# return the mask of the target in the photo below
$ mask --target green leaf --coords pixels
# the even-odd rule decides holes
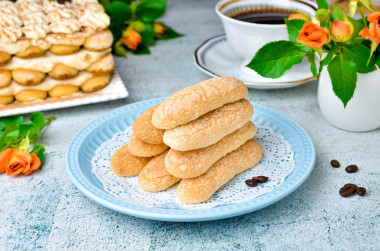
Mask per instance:
[[[120,1],[125,3],[129,5],[132,3],[132,0],[118,0],[116,1]],[[114,2],[114,0],[111,1]]]
[[[132,1],[130,5],[131,10],[133,14],[134,15],[135,15],[136,9],[138,5],[139,4],[135,1]]]
[[[41,167],[45,161],[45,157],[44,154],[45,150],[44,146],[39,145],[35,145],[32,151],[32,153],[35,153],[39,158],[41,162]]]
[[[31,122],[26,121],[23,117],[19,116],[19,117],[10,118],[6,118],[0,119],[0,122],[3,127],[0,131],[0,150],[4,150],[10,147],[18,148],[21,141],[28,137],[32,144],[36,144],[37,138],[41,130],[53,120],[57,118],[51,117],[45,118],[42,113],[38,112],[39,113],[33,113],[30,117]]]
[[[285,19],[285,20],[287,27],[289,37],[289,41],[296,43],[300,50],[307,52],[311,51],[312,50],[308,47],[304,45],[297,42],[297,37],[298,37],[303,26],[306,21],[304,20],[297,19],[291,20]]]
[[[126,26],[126,22],[132,17],[132,12],[129,6],[129,5],[124,2],[120,1],[113,1],[113,2],[109,4],[109,6],[107,10],[107,12],[111,19],[111,23],[109,27],[109,28],[112,32],[114,37],[114,41],[118,41],[121,36],[122,32]]]
[[[359,36],[360,31],[364,28],[364,26],[362,22],[354,19],[350,17],[347,17],[349,21],[353,24],[354,27],[354,31],[352,35],[351,41],[354,43],[361,43],[364,39],[363,37]]]
[[[345,15],[343,11],[338,7],[334,4],[333,5],[333,10],[331,14],[333,21],[338,21],[336,20],[344,21]]]
[[[32,137],[37,133],[39,133],[34,129],[34,125],[29,123],[30,124],[23,124],[19,126],[20,136],[22,138],[26,137],[29,131],[29,136]]]
[[[379,68],[380,68],[380,57],[378,57],[376,63]]]
[[[37,137],[41,130],[53,120],[57,118],[51,117],[45,118],[43,114],[39,112],[33,113],[30,117],[30,123],[22,117],[6,118],[0,119],[0,123],[3,127],[0,131],[0,152],[8,148],[24,149],[28,149],[30,144],[37,145]]]
[[[151,54],[149,48],[146,44],[142,43],[140,43],[137,50],[130,50],[132,54],[137,55],[144,55]]]
[[[41,130],[45,125],[45,118],[43,114],[44,113],[38,112],[34,113],[30,116],[30,119],[33,123],[34,127],[35,127]]]
[[[27,123],[27,122],[22,116],[18,116],[16,117],[5,117],[0,119],[0,130],[4,129],[7,126],[12,124],[16,124]]]
[[[52,117],[45,118],[44,127],[48,125],[54,120],[56,120],[56,117],[54,116],[50,116]]]
[[[157,38],[161,40],[168,40],[173,39],[184,36],[183,34],[178,33],[174,30],[168,26],[163,23],[159,22],[164,26],[165,29],[164,34],[160,35],[156,35]]]
[[[278,78],[282,76],[285,72],[295,65],[300,63],[305,55],[305,52],[301,51],[295,43],[288,41],[275,41],[265,45],[257,52],[255,56],[252,60],[247,66],[249,68],[255,70],[259,74],[264,77],[271,78]]]
[[[35,112],[37,113],[33,113],[30,117],[30,119],[32,123],[24,125],[20,125],[20,137],[25,137],[28,132],[29,134],[29,138],[35,143],[40,132],[46,125],[50,124],[52,120],[56,119],[55,117],[51,117],[45,118],[44,114],[40,112]]]
[[[324,9],[328,10],[329,9],[329,5],[327,1],[328,0],[317,0],[318,5],[318,9]]]
[[[7,126],[3,132],[3,134],[0,139],[0,151],[2,151],[8,148],[13,143],[12,140],[16,141],[19,133],[18,127],[19,129],[19,124],[11,124]]]
[[[6,133],[7,135],[6,131],[7,127],[12,126],[11,128],[15,128],[18,129],[20,124],[26,124],[27,122],[22,116],[19,116],[15,117],[9,117],[1,118],[0,121],[0,149],[5,145],[7,145],[5,141]],[[12,125],[16,125],[16,127],[15,127]],[[3,137],[4,135],[4,139]]]
[[[349,101],[353,96],[356,87],[357,77],[357,72],[355,62],[352,60],[345,58],[345,55],[340,54],[334,58],[328,65],[327,69],[329,73],[335,95],[343,102],[344,107],[346,107]]]
[[[141,2],[140,3],[136,8],[135,13],[135,14],[138,18],[142,19],[145,23],[153,23],[153,22],[164,14],[166,9],[167,0],[146,0]]]
[[[324,21],[326,22],[320,22],[320,27],[327,27],[328,28],[330,24],[328,21]]]
[[[297,42],[297,37],[298,37],[303,26],[306,21],[305,20],[297,19],[291,20],[285,19],[286,24],[289,37],[289,41],[296,42]]]
[[[320,61],[319,75],[322,71],[324,66],[328,65],[332,60],[334,56],[336,51],[333,49],[331,49],[328,53],[323,60]]]
[[[316,52],[312,51],[306,54],[306,55],[308,59],[308,60],[310,63],[311,64],[310,69],[313,75],[313,76],[318,78],[318,73],[315,61],[315,53]]]
[[[155,43],[154,36],[153,28],[152,24],[145,24],[145,30],[139,33],[142,37],[142,42],[148,45],[153,45]]]
[[[356,44],[354,45],[347,45],[344,47],[342,47],[342,52],[345,58],[349,59],[355,62],[357,68],[357,72],[362,73],[368,73],[373,71],[376,70],[374,57],[371,57],[371,60],[368,62],[369,58],[370,58],[370,49],[365,46],[361,44]]]
[[[5,142],[8,146],[9,145],[16,141],[19,136],[19,130],[16,129],[16,130],[9,131],[6,135],[5,138]]]

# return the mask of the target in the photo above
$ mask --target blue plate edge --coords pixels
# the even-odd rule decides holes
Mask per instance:
[[[310,175],[315,165],[316,159],[315,147],[308,133],[297,123],[288,117],[265,106],[253,103],[254,105],[270,111],[282,116],[285,119],[295,124],[302,132],[306,137],[307,141],[310,143],[311,151],[311,161],[312,167],[307,170],[289,189],[285,190],[266,200],[258,204],[259,206],[251,208],[234,209],[234,213],[222,211],[213,213],[213,215],[194,215],[196,214],[188,215],[184,214],[176,215],[141,211],[114,204],[93,194],[82,185],[71,172],[69,162],[69,154],[71,149],[73,149],[73,145],[79,140],[79,143],[83,142],[85,138],[97,128],[98,124],[104,121],[106,117],[110,116],[114,113],[117,114],[117,111],[122,109],[126,106],[134,105],[135,106],[144,103],[148,101],[153,102],[159,102],[165,98],[156,98],[154,99],[146,100],[133,103],[117,108],[97,118],[84,127],[79,131],[71,142],[66,153],[65,160],[65,166],[71,180],[78,189],[89,198],[103,206],[116,211],[122,213],[141,218],[164,221],[186,222],[209,221],[227,218],[234,217],[256,211],[273,204],[281,200],[292,193],[301,186]],[[82,134],[91,127],[94,127],[83,135]],[[81,139],[76,138],[81,135]]]

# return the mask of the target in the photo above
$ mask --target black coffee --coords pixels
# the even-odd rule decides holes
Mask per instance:
[[[284,18],[288,18],[293,12],[287,10],[283,10],[280,9],[276,10],[251,10],[232,14],[230,17],[235,19],[241,21],[252,23],[265,24],[285,24]]]

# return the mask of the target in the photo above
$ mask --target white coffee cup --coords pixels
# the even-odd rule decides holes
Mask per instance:
[[[256,10],[261,8],[270,9],[280,9],[289,11],[291,13],[296,13],[297,11],[301,11],[311,16],[314,16],[318,6],[313,2],[306,0],[222,0],[216,4],[215,10],[222,21],[228,42],[235,52],[244,59],[251,59],[260,48],[269,42],[281,40],[288,40],[288,36],[287,29],[285,24],[264,24],[252,23],[239,20],[229,17],[235,13],[246,12],[250,10]]]

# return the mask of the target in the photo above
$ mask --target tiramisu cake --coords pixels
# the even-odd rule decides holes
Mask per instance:
[[[46,0],[19,0],[15,2],[0,0],[0,105],[11,104],[15,99],[19,102],[27,102],[46,99],[48,97],[58,98],[73,95],[82,92],[88,93],[97,91],[108,85],[114,65],[111,49],[113,38],[112,34],[107,28],[110,23],[110,18],[104,11],[103,7],[95,0],[50,1]]]

